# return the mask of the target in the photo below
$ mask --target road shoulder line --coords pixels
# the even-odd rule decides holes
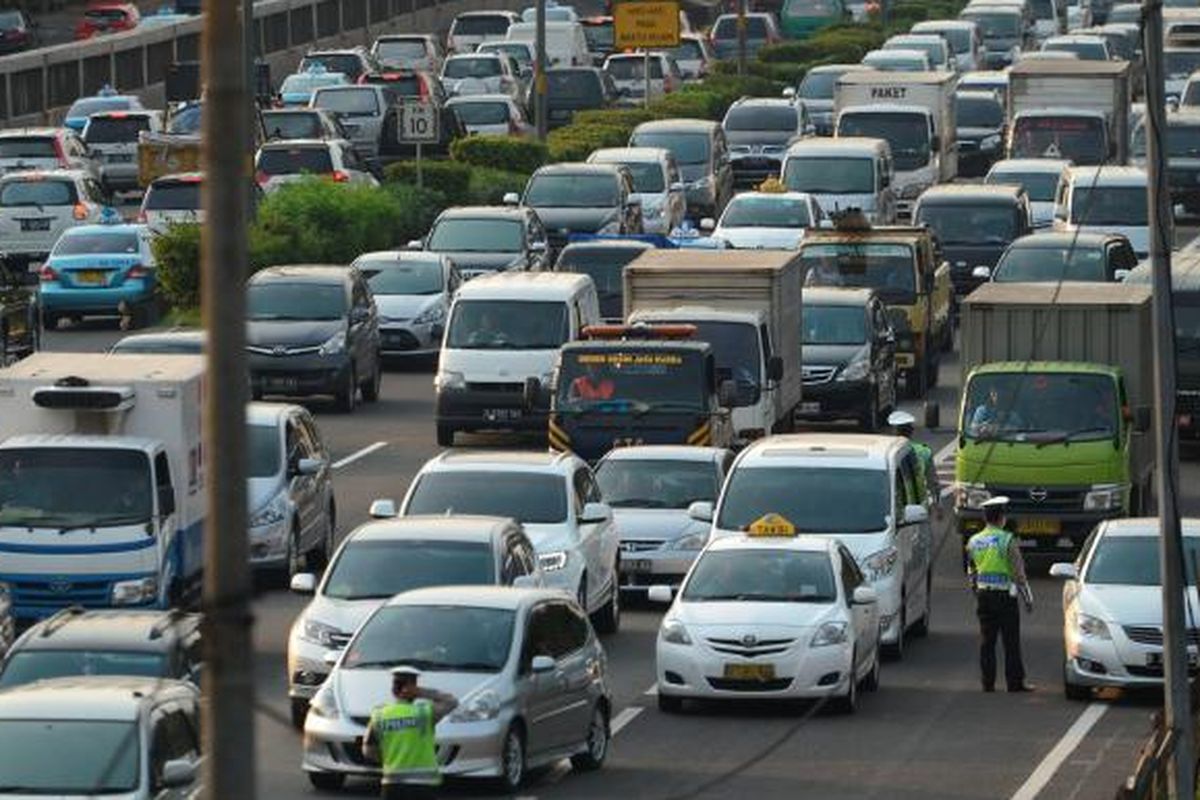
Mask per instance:
[[[1012,796],[1010,800],[1034,800],[1050,781],[1064,762],[1074,751],[1092,728],[1104,715],[1109,707],[1107,703],[1092,702],[1080,715]]]
[[[377,441],[337,461],[332,464],[332,469],[337,470],[342,468],[388,445],[387,441]]]

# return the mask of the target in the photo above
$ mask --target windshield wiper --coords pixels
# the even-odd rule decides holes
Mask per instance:
[[[355,669],[362,668],[409,666],[419,669],[436,669],[441,667],[440,663],[426,660],[409,658],[399,658],[395,659],[385,659],[362,662],[355,664],[351,667]]]
[[[1041,449],[1042,447],[1067,441],[1077,436],[1090,433],[1103,433],[1107,436],[1111,436],[1112,432],[1111,428],[1104,426],[1093,426],[1060,433],[1041,441],[1036,444],[1037,449]]]
[[[501,669],[497,665],[487,662],[471,661],[465,662],[452,662],[439,664],[436,668],[441,670],[452,671],[485,671],[492,672]]]
[[[115,515],[106,517],[97,517],[85,522],[51,526],[58,528],[60,534],[75,530],[86,529],[94,529],[101,526],[111,525],[132,524],[149,520],[149,515]]]

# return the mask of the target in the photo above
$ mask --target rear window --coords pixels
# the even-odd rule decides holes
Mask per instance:
[[[482,16],[474,16],[460,17],[455,20],[452,27],[452,35],[461,36],[503,36],[508,30],[510,23],[509,18],[499,15],[486,15]]]
[[[615,80],[625,80],[644,79],[644,72],[643,67],[645,59],[639,57],[611,59],[605,67],[605,71]],[[662,61],[656,58],[649,59],[650,67],[650,79],[659,79],[663,78]]]
[[[53,249],[53,255],[101,255],[135,254],[139,252],[138,234],[129,232],[109,231],[111,232],[93,232],[63,235]]]
[[[280,139],[322,138],[322,129],[317,113],[265,113],[263,117],[265,128],[269,137]]]
[[[313,103],[315,107],[342,114],[379,114],[379,105],[376,90],[366,89],[341,89],[337,90],[319,91],[315,94]]]
[[[257,165],[259,170],[269,175],[305,173],[326,174],[334,171],[329,151],[325,148],[305,147],[307,148],[272,148],[261,151]]]
[[[602,97],[601,83],[597,75],[591,71],[581,70],[568,70],[562,71],[548,70],[546,74],[548,85],[548,93],[551,97],[566,96],[595,101]]]
[[[192,182],[171,181],[152,184],[148,192],[144,205],[144,210],[197,210],[202,206],[200,197],[201,185],[200,181]]]
[[[455,113],[464,125],[500,125],[509,123],[509,112],[507,104],[503,102],[473,102],[452,105]]]
[[[363,82],[371,84],[385,85],[399,97],[421,97],[423,93],[422,81],[417,75],[412,73],[401,75],[393,73],[367,75]]]
[[[110,117],[92,117],[87,125],[84,136],[85,141],[91,144],[122,143],[137,142],[139,132],[149,130],[149,121],[146,116],[135,116],[118,118]]]
[[[714,31],[714,39],[732,40],[737,38],[737,19],[733,17],[726,17],[719,20]],[[752,39],[766,39],[768,34],[765,20],[761,17],[748,16],[746,20],[746,37]]]
[[[375,54],[378,59],[384,62],[406,63],[407,61],[421,59],[427,56],[425,40],[413,39],[409,40],[386,40],[378,43],[375,50]]]
[[[456,58],[447,62],[444,69],[443,77],[452,79],[485,78],[501,75],[503,70],[498,56],[482,56],[480,57]]]
[[[362,61],[356,56],[351,54],[318,54],[305,56],[296,72],[301,73],[306,71],[315,64],[321,64],[327,71],[341,73],[348,76],[351,80],[355,80],[363,71]]]
[[[0,142],[0,158],[57,158],[54,139],[50,137],[1,137]]]
[[[65,181],[21,180],[6,182],[0,190],[0,208],[72,205],[77,202],[77,192],[73,182]]]

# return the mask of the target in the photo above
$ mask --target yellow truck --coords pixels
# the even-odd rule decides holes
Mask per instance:
[[[171,111],[167,119],[164,132],[141,132],[137,152],[139,185],[145,190],[156,178],[171,174],[202,171],[201,154],[201,102],[196,101],[181,104]],[[261,114],[256,114],[252,124],[256,148],[266,139]],[[253,173],[253,167],[248,165],[248,174]]]

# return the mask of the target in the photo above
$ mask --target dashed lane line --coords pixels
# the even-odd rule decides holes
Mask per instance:
[[[611,735],[615,736],[639,715],[645,710],[643,706],[630,706],[619,712],[612,720],[610,724]]]
[[[377,441],[333,463],[331,467],[335,470],[343,468],[356,461],[388,445],[387,441]]]

